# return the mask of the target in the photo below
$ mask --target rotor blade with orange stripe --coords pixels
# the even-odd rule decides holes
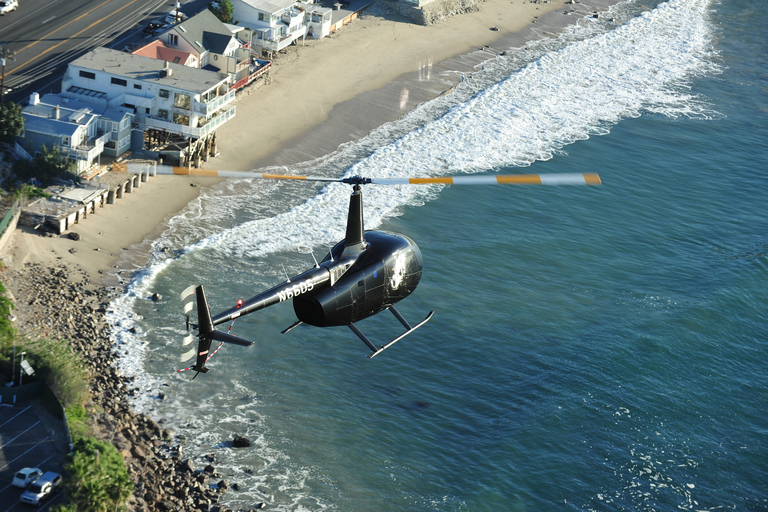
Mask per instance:
[[[285,175],[262,173],[256,173],[249,171],[234,171],[222,170],[200,169],[162,165],[153,166],[144,164],[127,164],[128,172],[135,173],[150,171],[154,169],[155,173],[161,175],[169,175],[222,178],[237,178],[250,179],[254,178],[265,179],[278,179],[297,180],[316,181],[335,182],[342,181],[338,178],[333,178],[306,176]]]
[[[366,183],[388,185],[417,184],[472,185],[495,185],[499,184],[514,185],[601,185],[601,179],[596,173],[565,173],[541,174],[458,176],[415,178],[362,178],[357,176],[345,178],[334,178],[311,176],[286,175],[263,173],[256,173],[249,171],[225,171],[158,165],[154,167],[156,174],[171,175],[183,175],[204,177],[299,180],[329,182]],[[128,164],[128,172],[138,172],[148,170],[149,166],[140,164]]]
[[[601,185],[601,180],[596,173],[564,173],[559,174],[538,174],[504,175],[461,176],[425,178],[372,178],[370,183],[377,184],[434,184],[457,185],[493,185],[497,184],[518,185]]]

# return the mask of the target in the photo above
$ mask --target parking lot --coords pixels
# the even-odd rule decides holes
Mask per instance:
[[[0,404],[0,512],[28,510],[30,507],[18,501],[23,491],[11,485],[15,472],[26,467],[33,467],[62,474],[68,448],[63,422],[49,413],[43,402],[37,399],[19,401],[15,405]],[[60,489],[53,498],[47,501],[38,510],[47,511],[54,505],[65,502]]]

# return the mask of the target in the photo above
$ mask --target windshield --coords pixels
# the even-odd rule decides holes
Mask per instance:
[[[29,490],[33,493],[38,494],[42,492],[42,485],[37,483],[34,483],[30,485]]]
[[[27,476],[24,472],[20,472],[16,474],[16,478],[24,480],[28,477]],[[0,6],[4,6],[5,5],[4,2],[0,2]]]

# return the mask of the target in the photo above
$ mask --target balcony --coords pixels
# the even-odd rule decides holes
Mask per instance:
[[[218,110],[235,100],[235,90],[231,88],[226,94],[219,96],[208,102],[196,102],[194,108],[196,113],[207,118],[212,115]]]
[[[192,127],[152,118],[148,117],[143,117],[143,129],[155,129],[168,131],[168,132],[181,134],[199,138],[210,133],[227,121],[235,117],[236,109],[233,105],[230,109],[219,111],[218,114],[206,121],[200,121],[204,124],[198,127]]]
[[[93,161],[103,152],[105,144],[111,139],[111,132],[108,132],[98,137],[90,140],[85,144],[70,148],[62,147],[63,152],[67,154],[71,158],[78,160],[83,160],[89,163]]]

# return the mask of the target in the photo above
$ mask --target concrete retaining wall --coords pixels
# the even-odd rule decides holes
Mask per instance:
[[[449,18],[456,15],[471,12],[476,12],[480,10],[480,4],[482,0],[434,0],[429,2],[421,1],[419,5],[404,1],[387,1],[386,3],[390,8],[407,17],[418,24],[428,26]]]

